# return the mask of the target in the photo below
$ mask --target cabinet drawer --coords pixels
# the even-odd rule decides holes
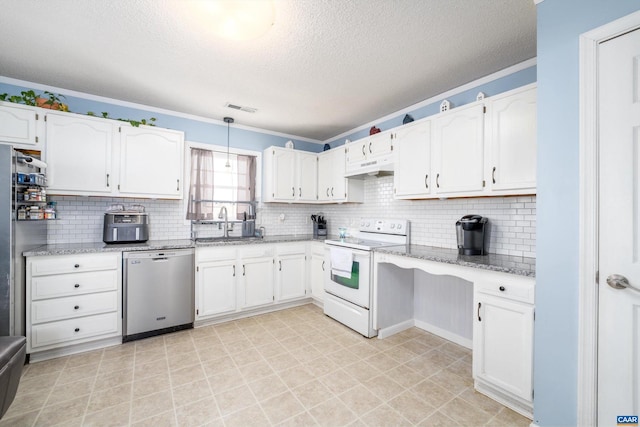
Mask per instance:
[[[102,293],[91,294],[37,301],[31,303],[31,323],[34,324],[72,318],[77,317],[117,311],[118,307],[118,293],[115,291]]]
[[[534,302],[535,280],[528,278],[515,277],[501,280],[482,282],[475,282],[475,291],[517,301],[533,304]]]
[[[64,274],[48,276],[32,277],[31,282],[31,293],[30,297],[32,301],[47,298],[77,295],[85,294],[103,291],[117,290],[119,281],[119,270],[104,271],[72,274]]]
[[[230,260],[235,260],[236,256],[236,248],[204,248],[200,247],[196,249],[195,253],[196,259],[196,263],[201,262],[211,261]]]
[[[30,270],[32,276],[36,276],[54,274],[92,271],[118,269],[121,264],[121,253],[114,253],[112,254],[71,255],[40,257],[31,259]]]
[[[120,333],[118,325],[118,312],[109,313],[54,322],[35,325],[31,327],[31,340],[30,347],[35,348],[48,346],[52,346],[73,341],[88,341],[95,339],[103,338],[109,335],[114,336]]]

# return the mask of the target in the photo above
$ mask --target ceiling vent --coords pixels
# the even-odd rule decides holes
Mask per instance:
[[[256,113],[257,109],[255,108],[242,106],[235,104],[230,103],[226,103],[225,107],[249,113]]]

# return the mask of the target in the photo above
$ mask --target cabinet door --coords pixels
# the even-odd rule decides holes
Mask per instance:
[[[155,129],[143,126],[139,127],[121,126],[120,175],[119,190],[121,195],[174,199],[182,199],[182,174],[184,139],[183,133],[164,129]]]
[[[196,318],[200,319],[219,314],[235,311],[237,298],[236,289],[236,269],[235,260],[208,262],[198,265],[196,276]]]
[[[89,195],[108,195],[112,193],[117,179],[116,174],[112,167],[112,160],[115,132],[115,124],[111,121],[89,117],[84,117],[68,113],[47,113],[45,128],[47,142],[46,157],[47,167],[48,191],[52,194]]]
[[[328,202],[332,199],[330,191],[337,179],[332,172],[334,165],[333,166],[334,159],[332,151],[329,151],[318,154],[318,182],[317,186],[318,196],[318,201]],[[344,167],[344,160],[343,162],[343,169]]]
[[[537,136],[536,89],[534,88],[494,100],[489,104],[489,111],[491,115],[491,139],[490,143],[491,155],[491,178],[492,190],[507,190],[536,189],[536,145]]]
[[[33,147],[39,144],[39,139],[36,133],[37,128],[36,123],[39,116],[34,108],[15,105],[6,105],[4,104],[0,106],[0,142],[5,142]]]
[[[347,144],[346,164],[351,165],[358,165],[366,159],[367,154],[367,150],[369,142],[368,138],[367,138]]]
[[[282,301],[292,299],[304,297],[306,294],[306,267],[306,255],[302,253],[300,254],[282,255],[278,257],[276,261],[278,282],[277,280],[278,290],[277,294],[278,301]]]
[[[533,306],[489,295],[478,293],[476,297],[476,311],[473,342],[473,367],[474,377],[482,380],[505,391],[528,401],[532,401],[532,366],[533,344]]]
[[[323,301],[324,297],[324,285],[325,265],[324,250],[311,252],[310,271],[309,275],[310,279],[312,296],[316,300]]]
[[[242,260],[241,272],[244,286],[244,301],[241,302],[243,308],[251,307],[261,305],[272,303],[274,300],[274,288],[273,267],[274,261],[273,257],[260,257],[256,258],[248,258]]]
[[[302,201],[314,202],[317,201],[317,174],[318,162],[316,153],[297,152],[297,183],[296,196],[297,200]]]
[[[283,201],[293,201],[296,196],[295,182],[296,168],[296,155],[294,150],[273,148],[272,150],[273,162],[273,176],[266,179],[272,179],[274,183],[273,188],[273,199]]]
[[[331,200],[337,202],[349,201],[349,184],[348,186],[349,180],[344,177],[346,170],[346,166],[345,151],[343,147],[340,147],[331,151],[331,163],[332,167],[331,172],[332,181],[330,190]],[[363,185],[362,179],[359,185]]]
[[[484,109],[483,105],[475,104],[469,107],[462,107],[443,114],[434,120],[434,157],[435,189],[436,193],[466,193],[481,192],[484,186],[483,179],[483,157]]]
[[[377,134],[370,137],[365,150],[367,158],[373,158],[379,156],[387,155],[392,153],[392,145],[394,134],[390,132],[385,132]]]
[[[432,176],[430,172],[431,168],[431,125],[430,120],[414,124],[406,125],[397,131],[395,143],[394,195],[398,198],[416,198],[429,195],[431,191]]]

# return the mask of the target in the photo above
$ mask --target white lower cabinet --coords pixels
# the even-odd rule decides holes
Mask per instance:
[[[236,311],[237,307],[237,269],[236,265],[237,251],[233,248],[222,248],[211,247],[207,248],[197,248],[196,253],[195,298],[195,320],[201,320],[209,317]]]
[[[324,300],[324,284],[325,268],[329,264],[325,262],[325,254],[324,243],[317,242],[319,243],[311,243],[309,267],[309,281],[311,289],[311,294],[314,300],[321,302]]]
[[[274,289],[273,268],[274,260],[273,256],[262,256],[258,257],[250,257],[242,258],[241,261],[241,308],[249,308],[273,303],[274,299]]]
[[[276,247],[276,259],[275,263],[276,269],[276,293],[275,297],[276,301],[285,301],[303,297],[306,295],[307,288],[306,283],[306,244],[283,244]]]
[[[74,347],[84,349],[116,344],[121,337],[121,253],[113,253],[45,256],[27,258],[26,271],[26,312],[27,352],[31,354],[33,360],[38,359],[37,353],[58,351],[56,355],[74,352]]]
[[[475,313],[473,339],[473,376],[477,390],[527,416],[532,417],[533,393],[532,383],[533,373],[533,344],[534,308],[533,302],[534,292],[534,280],[513,276],[499,281],[474,284],[474,303]]]

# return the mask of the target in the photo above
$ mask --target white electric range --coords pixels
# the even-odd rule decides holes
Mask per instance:
[[[347,238],[334,240],[330,239],[325,241],[330,267],[327,271],[325,278],[325,288],[324,313],[329,316],[367,337],[377,336],[377,331],[373,329],[373,317],[372,284],[373,272],[372,251],[377,248],[395,246],[404,246],[410,244],[410,222],[406,220],[361,219],[359,230]]]

